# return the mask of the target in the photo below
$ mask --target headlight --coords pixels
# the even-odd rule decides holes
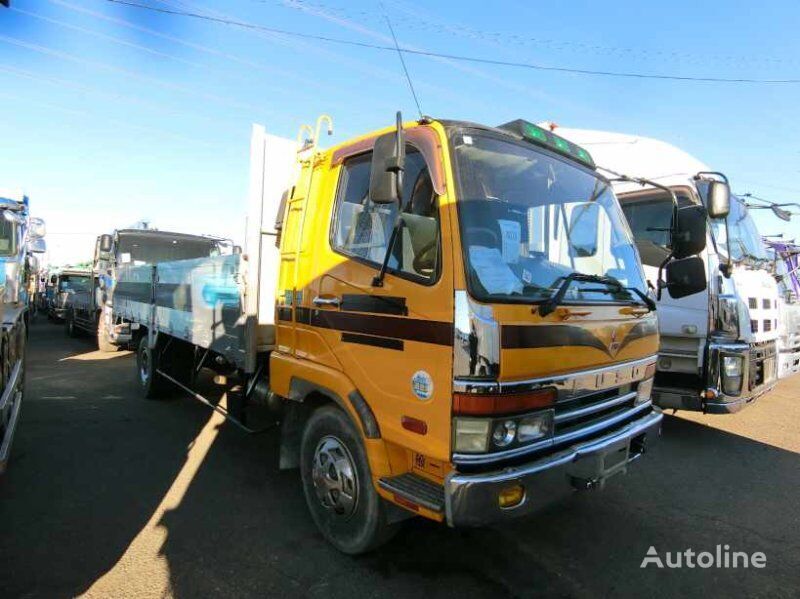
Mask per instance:
[[[738,301],[736,297],[720,295],[717,299],[716,330],[719,332],[734,336],[738,336],[739,332]]]
[[[525,417],[520,420],[518,426],[517,438],[520,443],[525,443],[547,437],[552,434],[554,414],[552,410],[534,415]]]
[[[740,394],[742,388],[743,376],[743,358],[740,356],[722,356],[722,389],[725,394],[734,396]]]
[[[495,424],[492,436],[493,444],[498,447],[505,447],[512,443],[515,439],[517,431],[517,424],[512,420],[505,420]]]
[[[454,449],[456,452],[471,453],[479,453],[486,452],[488,448],[488,439],[491,420],[457,418],[454,422]]]
[[[640,405],[650,400],[652,392],[654,379],[653,378],[650,378],[640,381],[637,387],[637,394],[634,405]]]

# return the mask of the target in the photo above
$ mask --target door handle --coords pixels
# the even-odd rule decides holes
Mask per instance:
[[[312,303],[316,306],[339,307],[341,302],[340,298],[335,296],[327,297],[318,296],[312,299]]]

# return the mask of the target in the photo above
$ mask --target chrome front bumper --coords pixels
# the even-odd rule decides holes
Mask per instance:
[[[774,345],[768,347],[771,353],[754,363],[753,353],[764,351],[762,348],[741,343],[726,343],[713,341],[709,343],[708,358],[706,397],[713,396],[705,401],[705,412],[711,414],[726,414],[735,413],[773,388],[777,381],[778,367],[778,356]],[[742,387],[739,395],[729,395],[724,392],[721,380],[721,365],[723,356],[740,356],[743,361]],[[762,379],[758,384],[751,386],[750,381],[753,367],[759,367],[763,369]]]
[[[608,478],[627,469],[627,465],[640,457],[659,436],[663,415],[659,412],[652,411],[644,416],[599,438],[579,443],[533,462],[492,472],[479,474],[451,473],[445,481],[445,507],[447,523],[451,526],[476,526],[527,514],[547,504],[567,492],[576,488],[592,488],[602,486]],[[501,509],[498,500],[499,492],[513,485],[523,485],[525,497],[517,506]]]

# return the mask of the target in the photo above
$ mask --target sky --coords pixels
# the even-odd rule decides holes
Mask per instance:
[[[336,132],[323,146],[391,124],[398,109],[408,118],[418,114],[396,53],[238,27],[202,19],[154,12],[105,0],[10,0],[11,8],[0,7],[0,188],[22,190],[30,197],[33,214],[47,220],[50,265],[90,260],[96,235],[146,219],[159,229],[244,238],[250,126],[258,122],[275,134],[294,138],[301,124],[314,122],[322,112],[332,115]],[[800,4],[788,0],[758,3],[732,1],[645,3],[639,1],[593,2],[382,0],[130,0],[153,7],[251,23],[287,31],[370,44],[392,44],[387,15],[402,48],[566,68],[698,77],[800,80]],[[425,115],[497,125],[517,118],[655,137],[680,147],[729,176],[733,190],[783,202],[800,201],[800,84],[742,84],[607,77],[475,63],[407,54],[406,64]],[[800,238],[800,217],[787,224],[765,211],[755,211],[761,233]]]

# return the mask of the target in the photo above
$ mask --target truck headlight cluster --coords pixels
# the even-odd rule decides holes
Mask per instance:
[[[741,393],[743,378],[743,356],[722,356],[722,389],[725,394],[735,396]]]
[[[552,409],[532,414],[499,418],[472,418],[458,417],[454,419],[454,451],[460,453],[483,453],[511,448],[547,438],[552,436],[553,431],[554,413]]]

